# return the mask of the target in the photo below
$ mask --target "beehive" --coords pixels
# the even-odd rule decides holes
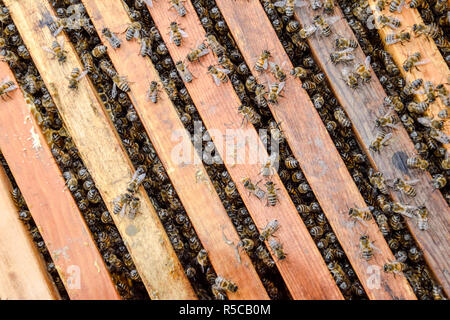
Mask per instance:
[[[446,146],[441,143],[449,129],[444,122],[439,140],[427,137],[432,129],[416,124],[421,116],[403,106],[396,128],[385,131],[393,137],[377,151],[370,148],[380,131],[374,123],[388,108],[385,97],[399,94],[406,104],[414,99],[425,99],[418,91],[405,97],[402,79],[432,81],[435,86],[448,82],[448,65],[432,41],[413,36],[406,46],[419,52],[431,62],[405,73],[401,66],[410,52],[399,44],[385,46],[402,75],[391,74],[378,37],[386,37],[387,29],[359,30],[356,8],[363,7],[365,15],[376,17],[389,11],[376,12],[374,1],[355,5],[342,1],[331,12],[300,5],[291,13],[284,3],[252,0],[183,1],[97,1],[3,0],[3,32],[6,43],[2,52],[6,61],[0,64],[1,75],[15,81],[22,89],[9,92],[0,105],[0,149],[23,198],[10,196],[12,186],[1,171],[1,197],[7,223],[2,224],[1,252],[5,258],[0,266],[6,278],[0,277],[0,298],[64,298],[66,293],[70,299],[198,299],[218,298],[241,299],[341,299],[348,298],[391,299],[440,298],[448,294],[448,187],[438,190],[433,186],[438,174],[448,177]],[[357,41],[362,45],[351,50],[352,63],[363,62],[370,53],[373,62],[368,83],[360,80],[356,89],[349,87],[341,74],[349,65],[332,63],[329,54],[335,50],[337,36]],[[140,206],[135,219],[113,213],[119,196],[127,192],[127,186],[138,168],[145,168],[146,178],[135,194]],[[384,193],[370,179],[372,172],[382,172],[385,179],[417,180],[413,198],[392,186]],[[274,150],[274,140],[267,149],[267,137],[257,130],[270,128],[271,138],[280,129],[280,168],[266,176],[263,169]],[[251,88],[251,76],[268,90],[277,81],[285,84],[277,103],[270,103],[270,95],[256,96]],[[235,64],[217,86],[207,67],[223,62],[225,55]],[[417,9],[406,7],[396,15],[408,26],[423,23]],[[189,62],[185,57],[207,37],[210,51],[197,62]],[[377,246],[369,260],[364,259],[359,244],[364,234]],[[419,154],[430,163],[426,171],[407,167],[406,160]],[[77,83],[78,89],[69,88],[68,78],[75,67],[90,72]],[[438,119],[437,113],[448,108],[436,90],[437,97],[426,112]],[[263,50],[270,50],[270,66],[261,73],[254,67]],[[169,30],[174,20],[187,34],[177,46]],[[316,21],[316,14],[334,18],[329,37]],[[179,60],[186,64],[194,78],[188,82],[174,71]],[[55,40],[64,43],[63,62],[48,52]],[[238,290],[217,290],[215,282],[218,276],[233,282]],[[368,221],[354,220],[348,216],[350,207],[370,213]],[[156,104],[148,99],[149,82],[158,81],[160,88]],[[397,274],[383,271],[385,265],[402,260],[406,269]],[[110,94],[115,75],[126,76],[130,90],[116,82],[119,94]],[[281,228],[263,241],[258,238],[275,219]],[[246,177],[266,193],[262,200],[243,184]],[[428,212],[428,229],[419,227],[417,216],[424,207]],[[315,34],[304,40],[293,35],[315,24]],[[269,70],[276,62],[288,76],[278,80]],[[289,75],[289,71],[300,66],[310,71],[300,79]],[[102,43],[108,50],[102,57],[92,57],[92,49]],[[283,260],[269,245],[275,241],[281,244],[286,255]],[[277,201],[269,202],[268,180],[275,185]],[[105,27],[122,42],[116,49],[108,39]],[[46,263],[31,244],[27,226],[32,232]],[[215,35],[226,54],[218,53],[210,38]],[[129,31],[132,22],[139,22],[142,29],[139,35]],[[198,258],[200,250],[207,250],[208,262],[205,266]],[[235,160],[239,152],[259,159]],[[245,119],[238,108],[241,104],[250,108]],[[418,129],[409,127],[403,117],[411,117]],[[179,150],[191,155],[184,161],[179,161]],[[383,232],[382,217],[387,217],[389,231]],[[401,205],[408,206],[403,215],[393,211]],[[13,218],[18,215],[15,200],[25,227]],[[34,62],[37,82],[30,85]],[[416,146],[426,144],[430,158]],[[55,37],[58,22],[65,22],[61,32]],[[230,149],[223,141],[239,141]],[[444,56],[446,48],[439,37],[438,43]],[[383,196],[389,204],[387,209],[379,202]],[[141,49],[147,38],[151,43],[147,50]],[[33,268],[17,269],[25,261]],[[245,238],[255,246],[244,249]],[[188,10],[180,17],[180,4]],[[33,278],[33,287],[23,284]],[[22,42],[30,56],[23,53]],[[89,172],[80,175],[80,167]]]

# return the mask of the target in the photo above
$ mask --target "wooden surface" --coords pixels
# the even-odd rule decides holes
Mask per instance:
[[[416,206],[425,205],[430,213],[429,221],[431,226],[428,231],[420,231],[414,219],[406,219],[409,227],[419,246],[424,252],[426,260],[447,293],[449,289],[450,277],[447,271],[450,267],[450,257],[448,247],[436,244],[448,244],[450,228],[449,221],[449,208],[441,193],[432,187],[430,173],[406,168],[406,158],[416,156],[415,148],[406,131],[398,120],[400,129],[393,131],[393,137],[388,146],[377,152],[369,150],[369,146],[376,136],[375,120],[380,114],[379,110],[386,95],[379,81],[373,71],[371,81],[355,90],[351,89],[342,79],[341,71],[345,66],[341,64],[336,66],[329,62],[329,53],[333,51],[335,37],[335,33],[329,37],[315,36],[308,39],[308,43],[318,64],[330,81],[330,85],[340,103],[348,115],[353,124],[353,128],[360,143],[374,168],[384,174],[385,179],[401,178],[405,180],[413,180],[417,179],[421,182],[414,186],[418,195],[413,199],[391,189],[391,194],[394,200]],[[356,40],[339,7],[335,7],[335,14],[342,18],[332,26],[332,31],[338,30],[340,36]],[[303,10],[295,10],[301,24],[312,24],[313,10],[305,7]],[[366,57],[359,47],[353,53],[355,57],[355,63],[364,63]]]
[[[132,83],[131,92],[135,98],[134,105],[162,162],[201,241],[217,274],[234,281],[239,288],[236,293],[227,293],[230,299],[268,299],[267,294],[247,254],[241,254],[241,263],[237,260],[235,249],[224,241],[222,231],[226,234],[227,238],[237,244],[239,238],[197,154],[193,152],[193,144],[165,90],[161,90],[157,104],[146,101],[146,93],[151,80],[160,81],[158,74],[150,60],[137,54],[140,48],[139,42],[133,41],[127,42],[124,34],[118,36],[124,41],[119,51],[109,47],[108,53],[119,74],[126,75]],[[124,8],[121,0],[111,0],[107,3],[93,0],[82,0],[88,13],[92,18],[93,25],[100,31],[105,27],[115,30],[121,29],[123,25],[131,22]],[[180,141],[184,145],[182,150],[189,150],[193,157],[190,162],[184,163],[171,152],[180,145]],[[203,181],[197,181],[196,175],[204,177]],[[173,133],[177,133],[177,139],[172,138]],[[110,45],[107,40],[104,45]]]
[[[59,294],[49,275],[46,270],[45,262],[39,254],[29,234],[24,225],[18,218],[19,213],[11,196],[12,188],[11,184],[3,168],[0,166],[0,300],[23,300],[27,299],[40,300],[51,300],[60,299]]]
[[[0,147],[5,158],[25,199],[34,220],[39,229],[62,280],[71,299],[120,299],[112,282],[108,271],[98,250],[87,226],[74,200],[65,185],[65,181],[37,124],[20,90],[15,90],[10,93],[11,99],[0,102],[1,109],[0,116]],[[15,81],[13,74],[6,63],[0,62],[0,75]],[[31,258],[25,265],[14,265],[19,269],[25,266],[32,272],[34,262]],[[13,223],[8,231],[17,230],[17,234],[23,233]],[[32,132],[37,134],[36,139],[37,148],[33,148]],[[76,271],[79,270],[80,282],[78,287]],[[68,285],[68,280],[73,280],[73,286]]]
[[[83,68],[65,34],[65,50],[67,50],[67,63],[61,64],[55,59],[50,59],[42,47],[50,45],[54,39],[47,27],[43,27],[40,22],[44,14],[50,14],[51,10],[46,0],[7,0],[5,2],[17,27],[65,123],[70,134],[79,150],[81,156],[110,212],[113,211],[113,200],[123,193],[134,172],[133,168],[105,111],[97,99],[92,85],[87,77],[81,80],[77,92],[68,88],[67,77],[74,67]],[[132,257],[138,271],[152,299],[196,299],[196,295],[187,279],[161,223],[145,192],[141,187],[137,194],[141,201],[140,212],[134,220],[112,214],[113,219]]]
[[[369,266],[374,265],[378,268],[382,268],[384,263],[394,259],[393,255],[380,232],[375,222],[371,222],[365,226],[358,223],[353,228],[349,227],[349,222],[345,217],[350,207],[367,207],[320,118],[299,80],[288,76],[283,95],[287,98],[281,98],[277,106],[270,107],[276,121],[281,123],[281,128],[294,155],[298,160],[302,169],[330,224],[367,293],[370,299],[412,299],[416,298],[406,279],[402,276],[393,277],[381,271],[379,274],[382,285],[375,289],[371,286],[372,275]],[[247,63],[252,69],[253,75],[265,83],[265,75],[260,76],[253,68],[255,58],[261,54],[262,50],[269,49],[273,57],[272,61],[280,63],[286,62],[285,68],[287,73],[293,67],[259,1],[251,1],[245,4],[231,3],[225,0],[216,0],[217,4],[229,26],[231,32]],[[362,259],[360,251],[357,245],[361,234],[367,234],[371,240],[376,242],[380,251],[368,262]],[[270,81],[275,81],[271,74]]]
[[[287,259],[276,263],[288,288],[294,299],[342,299],[342,296],[330,274],[319,252],[295,208],[278,175],[273,176],[273,181],[278,189],[279,203],[274,207],[267,207],[264,201],[259,200],[253,195],[249,196],[248,192],[240,182],[243,177],[248,177],[254,182],[260,180],[261,163],[231,164],[225,161],[226,166],[252,218],[260,231],[264,228],[269,221],[276,219],[280,222],[281,229],[276,233],[277,239],[283,244]],[[236,112],[240,102],[230,83],[223,84],[216,86],[210,76],[206,74],[208,66],[217,64],[216,58],[211,53],[201,59],[202,66],[198,64],[191,64],[189,68],[196,78],[190,83],[185,84],[202,118],[207,129],[216,131],[212,138],[216,145],[222,145],[222,135],[227,135],[227,129],[247,129],[246,134],[251,142],[252,147],[259,148],[264,155],[263,160],[267,160],[267,154],[253,126],[249,125],[241,127],[242,117]],[[205,39],[205,33],[190,2],[185,3],[186,7],[189,12],[184,18],[177,18],[176,13],[169,9],[169,2],[162,1],[149,10],[165,42],[174,61],[184,60],[190,48],[194,48],[197,42]],[[181,24],[188,34],[188,38],[183,39],[183,45],[179,47],[170,42],[167,32],[170,22],[176,20]],[[248,143],[242,146],[248,156],[252,150]],[[223,160],[226,157],[221,153]]]
[[[385,46],[385,50],[390,53],[394,61],[400,70],[402,75],[407,81],[411,81],[421,78],[425,81],[432,81],[435,86],[439,84],[447,84],[447,90],[449,90],[448,83],[448,78],[450,74],[448,66],[438,49],[433,39],[423,36],[417,37],[412,30],[413,24],[424,24],[424,23],[417,9],[411,8],[407,5],[403,6],[402,12],[393,14],[389,12],[388,5],[381,13],[376,10],[376,0],[367,0],[374,13],[375,21],[380,14],[392,16],[401,20],[401,26],[395,31],[388,27],[378,29],[379,34]],[[419,71],[414,67],[411,72],[406,72],[402,66],[407,57],[416,52],[420,52],[423,59],[427,59],[431,61],[425,65],[418,66]],[[385,39],[385,35],[402,30],[410,32],[411,36],[411,41],[392,45],[385,45]],[[441,110],[447,109],[439,97],[436,102],[432,103],[427,111],[429,115],[433,115],[438,120],[437,114]],[[450,137],[450,126],[446,125],[443,130]],[[427,98],[423,95],[415,95],[421,102]],[[444,145],[449,153],[450,151],[450,144]],[[419,91],[423,90],[422,87]]]

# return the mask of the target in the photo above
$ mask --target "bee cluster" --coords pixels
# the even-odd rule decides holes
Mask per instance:
[[[399,203],[392,203],[385,186],[380,186],[380,181],[375,178],[383,174],[374,172],[361,149],[353,132],[351,123],[325,81],[318,83],[314,81],[314,76],[321,73],[310,53],[306,41],[297,46],[295,40],[289,41],[300,28],[298,22],[287,16],[285,7],[275,5],[267,0],[261,0],[266,12],[272,23],[289,57],[296,68],[300,68],[304,86],[352,176],[370,209],[369,218],[374,217],[387,241],[398,260],[406,266],[403,270],[418,297],[422,299],[438,298],[439,287],[432,278],[423,260],[423,256],[406,227],[402,215],[414,209],[423,228],[426,230],[427,208],[409,208]],[[437,160],[433,162],[423,155],[430,163],[434,163],[434,168],[430,165],[429,169],[432,174],[446,176],[446,168],[440,165],[445,158],[445,149],[434,139],[428,137],[429,128],[419,129],[420,120],[415,121],[410,117],[419,118],[398,105],[406,105],[407,101],[400,92],[406,84],[397,67],[388,53],[384,51],[376,30],[369,30],[364,26],[370,16],[367,1],[339,1],[349,24],[357,36],[358,42],[337,36],[336,47],[344,45],[348,48],[355,48],[359,43],[366,55],[372,57],[372,66],[389,96],[386,102],[396,106],[395,110],[405,112],[406,116],[401,115],[402,119],[409,117],[418,128],[409,131],[412,137],[417,137],[420,131],[427,148],[427,156],[435,157],[434,151],[439,155]],[[414,197],[415,189],[403,181],[396,181],[393,187]],[[392,134],[381,132],[371,148],[378,149],[389,140]],[[388,114],[378,120],[391,124]],[[351,49],[343,53],[346,60],[351,53]],[[421,162],[411,159],[409,164],[414,165]],[[391,19],[388,23],[396,25],[397,21]],[[364,248],[370,247],[370,242],[366,241]],[[294,29],[290,28],[293,24],[299,26]],[[397,7],[393,4],[394,12]],[[358,83],[356,79],[351,83]],[[352,209],[348,214],[352,215]]]
[[[34,243],[45,262],[47,271],[54,283],[62,299],[68,299],[67,292],[61,279],[57,271],[54,263],[50,255],[47,247],[29,211],[26,203],[19,188],[18,187],[13,176],[3,155],[0,150],[0,164],[5,171],[13,187],[12,193],[12,197],[19,213],[19,218],[24,224],[29,232]]]

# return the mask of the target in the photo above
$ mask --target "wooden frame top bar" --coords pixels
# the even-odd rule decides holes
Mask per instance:
[[[23,300],[27,299],[40,300],[50,300],[61,299],[55,286],[52,282],[46,270],[45,262],[39,254],[26,227],[18,218],[18,211],[11,196],[12,188],[4,169],[0,166],[0,275],[0,300]]]
[[[50,45],[54,39],[48,28],[42,25],[43,15],[54,15],[46,0],[25,0],[21,1],[7,0],[5,2],[18,29],[59,111],[70,134],[79,150],[81,156],[110,212],[112,212],[114,199],[124,192],[134,172],[132,165],[121,144],[118,135],[98,99],[92,85],[87,77],[80,80],[77,91],[69,89],[67,77],[74,67],[83,68],[68,37],[64,35],[67,60],[63,65],[55,59],[50,59],[42,47]],[[135,263],[138,272],[152,299],[197,299],[160,221],[146,194],[141,187],[136,195],[140,198],[141,207],[139,213],[134,220],[111,215]]]
[[[385,179],[401,178],[405,180],[420,180],[418,184],[414,186],[418,195],[412,199],[404,194],[390,190],[394,201],[418,206],[425,205],[430,213],[429,222],[429,231],[420,231],[414,219],[406,219],[408,225],[419,246],[423,251],[427,262],[447,293],[449,289],[450,275],[444,270],[449,270],[450,256],[446,246],[435,245],[438,243],[448,244],[448,236],[450,232],[449,215],[449,208],[441,193],[433,188],[429,172],[407,168],[406,159],[417,154],[413,144],[403,126],[399,120],[399,129],[393,131],[393,137],[388,146],[377,152],[370,150],[369,146],[376,136],[375,120],[380,114],[379,110],[386,95],[378,79],[372,70],[372,77],[370,82],[360,86],[355,90],[351,89],[342,79],[341,70],[346,66],[329,64],[329,53],[334,50],[334,35],[328,37],[316,36],[309,38],[308,41],[317,62],[328,78],[333,91],[352,122],[354,131],[373,167],[384,174]],[[332,31],[339,30],[339,35],[356,41],[354,34],[342,14],[340,7],[335,7],[334,14],[342,18],[332,26]],[[296,14],[302,24],[312,24],[313,10],[309,8],[303,8],[303,10],[296,9]],[[351,53],[355,55],[355,63],[364,63],[366,57],[360,47]]]
[[[65,181],[53,157],[49,147],[20,89],[8,93],[11,97],[0,103],[2,111],[0,115],[0,147],[20,189],[36,224],[39,229],[62,280],[71,299],[120,299],[111,279],[108,271],[74,199],[65,185]],[[0,75],[15,81],[14,76],[6,63],[0,61]],[[31,270],[33,261],[28,261],[26,267]],[[67,284],[68,279],[73,279],[74,287]],[[80,282],[78,287],[76,275],[79,270]]]
[[[279,270],[291,294],[294,299],[342,299],[342,296],[324,262],[278,175],[274,175],[272,180],[279,189],[278,196],[280,201],[273,207],[266,206],[264,202],[249,194],[241,182],[241,178],[248,177],[254,182],[260,180],[261,163],[232,164],[225,161],[227,169],[236,185],[243,200],[259,230],[263,229],[269,221],[275,219],[279,221],[281,228],[276,234],[277,238],[282,244],[287,255],[286,260],[276,261]],[[233,130],[246,129],[246,134],[252,146],[246,143],[241,147],[248,156],[256,149],[264,154],[264,161],[269,157],[253,126],[241,127],[242,118],[237,111],[240,102],[233,88],[229,82],[216,86],[210,76],[206,74],[207,66],[218,64],[216,59],[211,52],[202,58],[202,64],[190,64],[189,68],[196,78],[190,83],[185,83],[186,87],[198,110],[207,129],[211,131],[211,136],[216,146],[221,146],[223,142],[223,134],[227,134],[227,129]],[[191,3],[187,1],[185,5],[189,13],[181,19],[177,18],[176,12],[169,10],[171,4],[166,1],[161,1],[152,8],[148,8],[165,42],[174,61],[183,61],[190,49],[195,47],[197,41],[205,39],[205,33]],[[176,19],[188,34],[188,38],[184,38],[182,46],[176,47],[170,40],[167,31],[171,22]],[[212,134],[216,130],[219,134]],[[221,158],[226,159],[223,153]]]
[[[113,50],[105,40],[104,45],[109,46],[108,53],[116,69],[120,74],[128,76],[128,80],[132,82],[131,93],[134,98],[134,105],[161,160],[184,206],[217,274],[236,283],[239,289],[236,293],[227,293],[230,299],[268,299],[268,296],[248,256],[241,254],[241,262],[237,261],[235,249],[223,240],[222,230],[229,240],[237,244],[239,238],[197,154],[194,150],[189,134],[181,122],[174,107],[165,90],[161,90],[157,104],[146,101],[146,93],[151,80],[160,81],[159,76],[150,60],[137,54],[140,48],[139,43],[135,41],[127,42],[124,35],[118,35],[123,41],[120,50]],[[101,30],[106,27],[116,31],[131,22],[124,8],[121,0],[111,0],[107,3],[93,0],[83,0],[87,12],[92,17],[92,21],[97,30]],[[188,150],[192,156],[191,163],[180,163],[172,153],[175,148],[180,147],[180,143],[184,143],[183,150]],[[196,176],[203,177],[202,181],[197,181]],[[172,138],[173,134],[177,134],[177,139]]]
[[[294,155],[297,159],[311,187],[319,202],[357,275],[365,289],[370,299],[417,299],[404,276],[393,277],[384,273],[382,269],[384,263],[395,259],[374,221],[370,222],[365,226],[358,223],[353,228],[349,227],[346,215],[349,209],[353,207],[363,208],[367,206],[364,201],[312,103],[306,92],[301,86],[300,80],[287,78],[283,94],[286,98],[280,98],[279,105],[270,107],[276,121],[279,122]],[[293,67],[259,1],[243,2],[231,2],[224,0],[216,0],[217,5],[221,11],[244,58],[251,68],[254,76],[264,82],[264,77],[268,72],[261,76],[253,69],[255,57],[259,56],[263,50],[270,50],[273,61],[280,63],[286,62],[285,69],[290,71]],[[368,262],[362,259],[360,251],[357,245],[362,234],[367,234],[372,241],[376,241],[379,252]],[[377,268],[383,286],[375,289],[370,285],[372,273]],[[269,79],[274,80],[271,74]]]

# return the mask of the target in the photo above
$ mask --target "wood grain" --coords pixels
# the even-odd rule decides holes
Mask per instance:
[[[65,182],[42,133],[20,90],[15,90],[8,94],[12,97],[1,102],[0,123],[0,147],[22,193],[34,220],[46,244],[61,278],[71,299],[120,299],[113,284],[107,269],[76,203],[66,187]],[[0,75],[15,81],[13,74],[6,63],[0,61]],[[32,273],[36,265],[31,258],[26,264],[12,266],[18,270],[26,266]],[[12,222],[7,232],[15,230],[19,236],[23,231]],[[78,287],[76,273],[79,269],[80,282]],[[7,250],[19,253],[18,248]],[[72,279],[73,286],[67,284]],[[34,141],[32,132],[37,135]],[[15,244],[19,245],[18,238]]]
[[[0,166],[0,272],[0,300],[23,300],[27,299],[40,300],[55,300],[60,298],[59,294],[49,275],[46,270],[45,262],[39,254],[25,226],[18,218],[18,211],[11,196],[12,188],[11,184],[3,168]]]
[[[432,187],[430,173],[406,168],[406,158],[416,156],[415,148],[406,131],[399,120],[399,129],[395,131],[388,147],[384,148],[379,152],[374,152],[368,148],[378,133],[374,125],[377,117],[382,115],[379,110],[386,95],[378,79],[372,70],[372,77],[371,81],[355,90],[351,89],[342,79],[341,70],[346,66],[340,65],[335,66],[329,62],[329,53],[334,50],[334,42],[336,35],[328,37],[316,36],[307,39],[317,62],[328,78],[331,87],[340,103],[348,115],[353,124],[353,128],[361,146],[367,155],[373,167],[378,171],[383,172],[385,179],[401,178],[405,180],[417,180],[421,181],[415,186],[418,195],[414,198],[410,198],[401,193],[390,190],[392,198],[396,201],[418,206],[425,205],[430,213],[430,227],[428,231],[420,231],[414,219],[407,219],[408,225],[419,246],[424,252],[425,259],[429,265],[446,292],[448,292],[450,276],[448,273],[450,258],[449,252],[446,247],[436,244],[449,242],[449,208],[441,193]],[[334,13],[342,18],[332,26],[332,30],[341,36],[357,41],[342,13],[338,6]],[[305,25],[312,24],[313,10],[309,8],[303,8],[303,10],[296,10],[296,14],[300,22]],[[355,57],[355,63],[364,63],[366,57],[359,46],[353,53]]]
[[[371,222],[366,226],[358,224],[351,228],[345,215],[351,207],[363,208],[367,206],[364,201],[312,103],[299,80],[290,78],[287,79],[283,94],[286,98],[281,99],[279,105],[270,107],[276,121],[281,123],[281,127],[286,136],[287,141],[294,155],[298,160],[307,179],[340,243],[370,299],[415,299],[415,295],[403,276],[392,277],[381,271],[384,263],[394,259],[393,255],[380,232],[375,222]],[[251,1],[247,3],[233,3],[223,0],[216,0],[217,4],[229,26],[231,32],[247,63],[252,69],[253,75],[265,83],[265,74],[260,76],[254,69],[255,57],[259,56],[263,50],[270,49],[274,61],[281,63],[286,62],[285,69],[290,71],[293,67],[259,1]],[[367,234],[371,240],[376,242],[380,251],[368,262],[361,258],[361,254],[357,245],[362,234]],[[380,277],[381,286],[374,288],[371,284],[373,270],[377,270]],[[271,74],[271,81],[275,81]]]
[[[407,5],[403,6],[401,13],[390,13],[387,7],[381,12],[376,10],[376,0],[369,0],[368,2],[373,12],[375,22],[380,14],[392,16],[401,20],[401,24],[398,30],[393,30],[388,27],[381,28],[377,30],[385,46],[385,50],[390,53],[395,63],[398,67],[403,77],[408,81],[412,81],[421,78],[425,81],[432,81],[435,86],[439,84],[448,84],[450,74],[448,66],[433,40],[424,36],[416,37],[412,29],[413,24],[424,24],[424,23],[417,9],[411,8]],[[416,52],[420,52],[423,59],[429,60],[429,63],[419,66],[418,69],[414,68],[409,72],[405,71],[402,66],[407,57]],[[400,44],[386,45],[385,40],[386,35],[392,33],[401,31],[400,30],[408,31],[411,35],[411,41]],[[435,102],[430,105],[427,111],[427,114],[437,119],[438,112],[447,108],[438,97]],[[422,101],[426,99],[425,95],[416,94],[418,101]],[[446,125],[443,130],[450,137],[450,126]],[[450,151],[450,144],[444,145],[449,153]]]
[[[132,83],[131,90],[135,107],[159,156],[204,247],[209,254],[209,258],[217,274],[234,281],[239,288],[236,293],[228,293],[229,299],[268,299],[267,294],[247,254],[241,254],[241,262],[237,259],[235,249],[224,241],[222,231],[226,234],[228,239],[238,244],[239,238],[214,188],[200,159],[194,149],[189,135],[178,116],[176,111],[165,90],[161,90],[157,104],[147,101],[146,94],[151,80],[160,81],[159,76],[150,60],[137,54],[140,49],[139,43],[135,41],[127,42],[124,34],[118,35],[123,41],[120,50],[108,49],[109,55],[115,67],[119,74],[126,75]],[[124,8],[121,0],[111,0],[107,3],[93,0],[83,0],[84,5],[92,19],[93,25],[100,31],[105,27],[115,30],[119,30],[131,22]],[[182,149],[187,150],[192,157],[190,162],[183,162],[171,153],[178,147],[183,144]],[[197,176],[203,177],[202,181],[197,181]],[[108,41],[104,41],[104,45],[109,45]]]
[[[248,210],[259,230],[263,229],[269,221],[275,219],[279,221],[281,228],[276,234],[278,240],[283,244],[288,259],[281,261],[277,261],[278,268],[288,288],[294,299],[343,299],[308,231],[299,216],[293,203],[283,185],[278,175],[274,176],[272,180],[278,188],[279,203],[274,207],[265,206],[265,201],[259,200],[248,192],[241,183],[242,177],[249,177],[254,183],[260,179],[261,162],[249,162],[242,164],[235,164],[225,161],[226,166]],[[245,143],[242,147],[246,155],[254,155],[255,150],[260,151],[263,155],[262,159],[266,160],[268,156],[253,126],[249,125],[241,127],[242,117],[236,112],[240,102],[234,90],[229,82],[216,86],[210,76],[205,74],[208,66],[217,64],[215,57],[211,53],[201,59],[201,64],[189,64],[190,71],[197,77],[190,83],[185,83],[186,87],[198,110],[206,127],[211,133],[213,141],[218,149],[223,145],[223,135],[231,135],[230,130],[246,129],[245,133],[250,143]],[[171,42],[167,33],[170,22],[178,19],[175,12],[169,11],[170,4],[166,1],[162,1],[149,10],[165,42],[174,61],[184,60],[190,48],[194,48],[197,42],[205,39],[205,33],[190,2],[184,3],[189,13],[178,21],[188,34],[188,38],[183,39],[183,46],[177,47]],[[222,153],[220,149],[222,159],[228,158]]]
[[[4,2],[9,8],[13,19],[57,107],[70,134],[79,150],[81,156],[110,212],[113,212],[113,200],[124,192],[133,174],[134,170],[120,142],[118,135],[100,103],[97,99],[91,82],[85,77],[79,83],[79,87],[76,91],[69,89],[67,77],[75,66],[82,69],[82,65],[67,37],[63,34],[67,56],[67,63],[61,64],[55,59],[50,59],[42,47],[50,45],[54,39],[48,28],[42,25],[43,15],[54,14],[46,0],[8,0]],[[137,194],[141,201],[141,210],[134,220],[112,215],[115,223],[135,263],[138,272],[152,299],[197,299],[161,223],[145,191],[141,187]]]

